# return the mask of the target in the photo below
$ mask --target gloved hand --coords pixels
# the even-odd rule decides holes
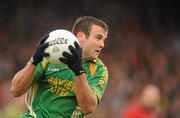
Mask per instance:
[[[48,32],[44,34],[41,38],[37,45],[36,49],[33,54],[32,56],[31,63],[34,65],[36,65],[41,62],[44,56],[46,57],[49,56],[49,53],[45,53],[44,50],[46,48],[49,46],[49,43],[44,43],[45,41],[49,36],[49,32]]]
[[[68,65],[68,66],[75,74],[77,76],[85,72],[82,66],[82,48],[80,48],[78,43],[76,41],[74,42],[75,48],[74,47],[70,45],[69,48],[69,49],[71,53],[72,54],[66,53],[68,52],[63,52],[63,54],[62,54],[64,57],[59,58],[60,61]]]

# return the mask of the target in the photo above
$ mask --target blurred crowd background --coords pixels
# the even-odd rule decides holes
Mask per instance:
[[[136,101],[144,87],[150,84],[157,86],[161,93],[161,99],[156,112],[159,118],[180,118],[180,13],[180,2],[177,0],[170,1],[166,0],[113,0],[109,1],[91,0],[38,0],[22,1],[24,0],[7,0],[2,2],[1,0],[0,9],[0,118],[16,118],[26,109],[23,96],[19,98],[13,98],[10,94],[11,81],[15,73],[23,67],[30,58],[36,45],[42,34],[48,31],[60,28],[70,30],[74,22],[78,17],[86,15],[94,16],[103,20],[109,25],[110,32],[107,40],[106,41],[106,46],[100,57],[108,67],[109,73],[109,82],[103,98],[96,111],[88,117],[95,118],[120,118],[123,111],[132,101]]]

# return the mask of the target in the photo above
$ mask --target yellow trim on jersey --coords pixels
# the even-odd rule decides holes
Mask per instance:
[[[32,106],[33,101],[37,91],[38,85],[39,84],[34,84],[30,87],[32,88],[29,88],[26,94],[25,98],[25,102],[27,106],[31,116],[34,118],[36,118],[36,113],[33,111]]]
[[[102,87],[104,86],[106,81],[107,81],[107,75],[108,77],[107,73],[108,75],[107,70],[107,69],[104,65],[103,67],[103,71],[104,69],[102,76],[103,77],[99,80],[98,84],[101,88]]]
[[[77,106],[72,115],[71,118],[78,118],[79,116],[80,114],[81,116],[81,108]]]
[[[45,58],[44,57],[42,63],[41,61],[42,68],[44,71],[48,63],[48,60]]]

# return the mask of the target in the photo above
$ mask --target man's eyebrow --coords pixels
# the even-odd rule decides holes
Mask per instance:
[[[95,36],[103,37],[103,35],[102,34],[98,34]]]

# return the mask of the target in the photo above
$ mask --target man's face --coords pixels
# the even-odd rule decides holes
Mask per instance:
[[[83,40],[82,44],[83,54],[83,58],[90,59],[96,59],[99,55],[101,51],[104,47],[104,45],[105,47],[104,42],[107,37],[107,33],[104,29],[99,26],[95,25],[92,25],[91,30],[88,38],[87,36],[86,39]]]

